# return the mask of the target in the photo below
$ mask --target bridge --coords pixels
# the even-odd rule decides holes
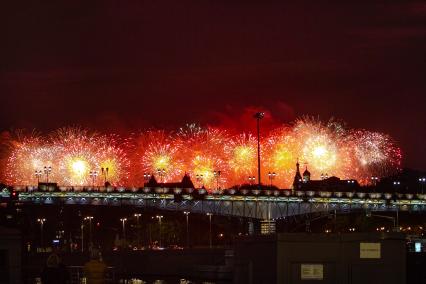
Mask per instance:
[[[202,189],[184,188],[95,188],[76,188],[59,188],[55,190],[40,190],[36,188],[18,191],[17,200],[22,203],[76,205],[85,206],[130,206],[175,211],[189,211],[193,213],[212,213],[216,215],[251,218],[256,219],[277,219],[300,215],[316,213],[325,213],[333,211],[340,212],[365,211],[369,212],[380,211],[406,211],[411,212],[426,211],[426,194],[402,193],[350,192],[309,191],[271,190],[246,189],[242,190],[229,189],[217,190],[209,192]],[[4,196],[8,194],[3,192]]]

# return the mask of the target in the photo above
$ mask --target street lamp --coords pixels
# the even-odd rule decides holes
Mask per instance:
[[[81,251],[83,254],[84,250],[84,218],[81,223]]]
[[[395,188],[399,188],[400,184],[401,184],[400,181],[395,181],[394,180],[393,185]]]
[[[250,186],[251,184],[252,186],[255,181],[255,177],[253,176],[249,176],[248,178]]]
[[[201,188],[203,184],[203,175],[201,174],[196,174],[196,179],[199,184],[200,189]]]
[[[95,185],[95,182],[98,175],[98,172],[96,171],[90,171],[89,174],[92,179],[92,186],[94,189]]]
[[[261,187],[261,178],[260,159],[260,120],[263,119],[264,115],[264,113],[262,112],[257,112],[254,116],[257,122],[257,149],[258,167],[258,184],[259,190]]]
[[[399,218],[398,209],[396,212],[396,217],[394,217],[383,215],[371,214],[371,212],[367,212],[366,216],[369,217],[376,217],[385,219],[390,220],[393,222],[393,231],[395,232],[399,232]]]
[[[50,182],[49,181],[49,174],[51,173],[52,169],[52,167],[50,166],[44,166],[44,172],[46,176],[46,183]]]
[[[106,168],[102,167],[101,170],[102,175],[104,178],[104,182],[106,186],[108,175],[109,169],[107,166]]]
[[[212,246],[212,215],[214,214],[210,213],[205,214],[209,217],[209,247],[211,250]]]
[[[276,173],[274,172],[268,172],[268,176],[270,181],[270,185],[272,188],[272,182],[275,177],[276,177]]]
[[[92,222],[93,216],[88,216],[84,218],[85,221],[89,220],[89,249],[90,251],[93,245],[92,240]]]
[[[126,245],[126,236],[125,227],[125,223],[127,220],[127,218],[121,218],[120,220],[122,223],[122,234],[124,242],[124,245]]]
[[[161,169],[157,169],[157,172],[160,179],[161,183],[164,183],[164,179],[166,172],[167,171],[163,168]]]
[[[148,173],[144,173],[143,175],[145,183],[148,183],[149,179],[150,181],[150,176],[152,176]]]
[[[163,216],[161,215],[157,215],[156,218],[158,219],[159,223],[159,246],[161,249],[162,245],[162,222]]]
[[[424,176],[423,178],[419,178],[419,181],[421,185],[421,193],[424,194],[424,184],[426,183],[426,179]]]
[[[42,171],[40,170],[35,170],[35,175],[37,179],[37,184],[41,183],[40,182],[40,179],[42,175]]]
[[[183,213],[185,214],[186,218],[186,245],[188,249],[189,247],[189,216],[190,212],[188,211],[184,211]]]
[[[41,247],[44,247],[43,232],[44,222],[45,224],[46,219],[44,218],[41,218],[37,219],[37,221],[40,225],[40,241]]]
[[[134,217],[136,217],[137,223],[137,239],[138,249],[140,245],[140,227],[139,218],[140,218],[142,214],[138,213],[136,213],[135,212]]]
[[[379,179],[377,176],[372,176],[371,178],[372,184],[373,186],[377,186],[377,183]]]
[[[220,189],[219,182],[220,177],[221,175],[221,171],[219,170],[212,172],[214,173],[214,177],[216,178],[217,185],[217,189]]]

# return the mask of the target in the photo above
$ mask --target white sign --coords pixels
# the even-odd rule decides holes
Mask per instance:
[[[301,264],[301,280],[323,280],[323,264]]]
[[[360,243],[360,258],[376,259],[380,259],[381,257],[381,243]]]

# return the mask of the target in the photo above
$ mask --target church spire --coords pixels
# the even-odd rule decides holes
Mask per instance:
[[[296,188],[300,188],[300,184],[302,183],[302,177],[300,173],[300,169],[299,158],[297,158],[296,169],[296,173],[295,175],[293,184],[293,188],[298,189]]]

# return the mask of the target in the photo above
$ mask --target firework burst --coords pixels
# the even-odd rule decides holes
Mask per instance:
[[[48,180],[63,185],[79,185],[86,186],[92,184],[90,172],[99,172],[96,184],[101,185],[106,178],[112,185],[142,185],[144,172],[156,175],[161,173],[157,180],[168,182],[179,181],[186,172],[198,186],[204,185],[208,189],[228,187],[237,184],[247,183],[249,176],[255,176],[257,171],[257,140],[249,134],[228,135],[227,130],[207,127],[203,128],[196,124],[189,124],[175,132],[169,133],[161,130],[144,132],[129,140],[124,140],[114,135],[102,135],[78,128],[61,128],[45,138],[33,133],[26,135],[19,133],[3,139],[1,148],[7,148],[5,176],[6,183],[17,185],[34,185],[38,179],[44,181],[43,167],[52,167]],[[268,172],[276,172],[273,184],[284,189],[291,186],[295,172],[295,164],[298,159],[310,169],[312,179],[318,179],[323,174],[333,175],[346,179],[356,179],[365,184],[371,176],[383,176],[392,174],[401,167],[401,151],[391,137],[385,134],[363,130],[350,130],[341,122],[333,120],[325,123],[315,119],[305,117],[290,125],[286,125],[274,130],[261,141],[261,169],[263,182],[268,180]],[[108,169],[108,176],[102,176],[101,168]],[[133,165],[130,173],[130,156]],[[43,173],[37,177],[35,171]]]
[[[257,141],[252,135],[248,134],[241,134],[231,138],[224,148],[225,153],[228,158],[228,166],[231,172],[231,176],[229,182],[236,184],[241,183],[246,183],[249,176],[254,176],[257,170]]]
[[[160,131],[149,131],[141,134],[138,138],[138,152],[139,154],[138,159],[144,173],[155,174],[162,173],[161,180],[165,182],[179,180],[183,175],[183,167],[182,162],[178,154],[178,149],[177,145],[172,143],[172,137],[164,131],[158,130]],[[159,177],[156,178],[160,181]]]
[[[178,145],[179,150],[183,163],[185,172],[189,173],[193,177],[202,177],[202,184],[208,188],[215,188],[218,184],[222,187],[226,186],[229,175],[230,175],[227,160],[227,156],[225,152],[225,146],[229,144],[230,138],[226,131],[213,128],[201,128],[194,124],[190,124],[180,130],[174,138],[175,143]],[[220,176],[213,174],[219,171],[221,172]]]

